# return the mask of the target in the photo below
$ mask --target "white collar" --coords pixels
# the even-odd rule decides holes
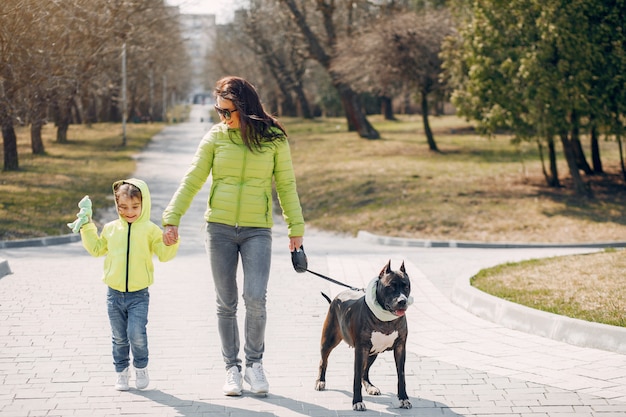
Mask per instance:
[[[401,317],[386,310],[377,302],[376,297],[376,291],[377,281],[380,279],[377,277],[370,282],[365,290],[365,301],[367,305],[372,312],[379,320],[384,321],[392,321],[397,319]],[[409,296],[407,302],[407,306],[412,304],[414,298]]]

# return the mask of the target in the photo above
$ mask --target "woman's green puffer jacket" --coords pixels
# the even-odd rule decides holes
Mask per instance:
[[[187,210],[196,194],[200,191],[210,174],[212,178],[211,188],[205,216],[207,221],[234,226],[249,227],[272,227],[272,180],[275,181],[278,197],[288,229],[289,237],[304,235],[304,221],[297,192],[288,139],[265,143],[262,150],[251,151],[243,143],[239,129],[230,129],[221,123],[215,125],[202,139],[190,166],[163,215],[163,225],[179,226],[181,218]]]

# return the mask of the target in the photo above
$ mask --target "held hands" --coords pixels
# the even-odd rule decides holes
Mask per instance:
[[[163,241],[166,246],[169,246],[174,244],[178,241],[179,237],[178,232],[178,226],[168,225],[164,227],[163,236]]]
[[[71,229],[72,229],[73,233],[78,233],[83,225],[91,221],[92,211],[92,203],[88,195],[87,195],[82,198],[78,204],[78,206],[80,209],[79,213],[76,214],[77,219],[73,222],[66,225]]]

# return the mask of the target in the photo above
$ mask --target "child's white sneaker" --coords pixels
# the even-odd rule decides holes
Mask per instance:
[[[241,372],[237,366],[231,366],[227,371],[226,380],[223,386],[223,391],[225,395],[230,396],[241,396],[243,387],[242,389],[243,382]]]
[[[129,390],[129,371],[128,367],[123,370],[124,371],[118,372],[117,373],[117,381],[115,385],[115,389],[119,391],[125,391]]]
[[[149,384],[150,381],[147,367],[141,369],[137,368],[136,369],[136,388],[141,390],[147,388]]]

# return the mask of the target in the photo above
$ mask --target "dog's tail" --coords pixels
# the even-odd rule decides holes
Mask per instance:
[[[327,300],[330,305],[331,301],[330,297],[325,294],[326,293],[320,292],[323,297]]]

